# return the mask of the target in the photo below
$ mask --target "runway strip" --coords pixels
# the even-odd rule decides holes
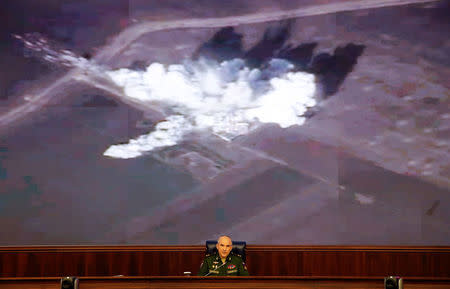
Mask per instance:
[[[99,52],[95,59],[100,63],[108,61],[125,50],[128,46],[146,33],[162,30],[181,28],[216,28],[246,24],[250,24],[274,21],[310,16],[329,14],[340,12],[360,10],[403,5],[422,3],[435,2],[439,0],[367,0],[361,0],[357,1],[343,1],[331,4],[314,5],[285,11],[277,11],[218,18],[194,19],[183,19],[175,21],[163,22],[144,22],[128,28],[122,32],[112,41],[111,45]]]

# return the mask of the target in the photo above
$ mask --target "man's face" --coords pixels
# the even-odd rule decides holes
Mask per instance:
[[[216,246],[218,250],[219,254],[221,258],[226,258],[229,254],[231,252],[232,246],[232,242],[230,238],[226,237],[220,237]]]

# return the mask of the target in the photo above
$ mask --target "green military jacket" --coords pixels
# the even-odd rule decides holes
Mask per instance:
[[[246,266],[241,257],[230,253],[227,257],[224,264],[221,259],[218,253],[217,254],[206,257],[202,263],[198,272],[198,276],[250,276]]]

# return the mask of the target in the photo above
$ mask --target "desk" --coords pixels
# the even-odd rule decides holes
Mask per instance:
[[[193,276],[189,277],[179,276],[159,276],[137,277],[124,277],[81,277],[79,283],[79,289],[123,289],[127,288],[134,289],[148,289],[183,288],[187,289],[210,288],[238,288],[253,289],[276,288],[317,289],[321,288],[334,289],[342,288],[361,289],[384,289],[383,277],[376,278],[324,277],[297,277],[289,276],[251,277],[201,277]],[[59,289],[60,278],[52,277],[44,278],[0,278],[0,289]],[[431,279],[407,278],[404,281],[404,289],[446,289],[450,288],[450,278],[435,278]]]

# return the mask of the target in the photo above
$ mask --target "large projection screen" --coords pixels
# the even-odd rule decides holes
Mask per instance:
[[[450,114],[449,1],[281,0],[179,1],[173,0],[43,1],[17,0],[3,2],[0,55],[2,65],[0,86],[0,245],[57,245],[146,244],[150,245],[201,244],[222,234],[253,244],[348,245],[450,245]]]

